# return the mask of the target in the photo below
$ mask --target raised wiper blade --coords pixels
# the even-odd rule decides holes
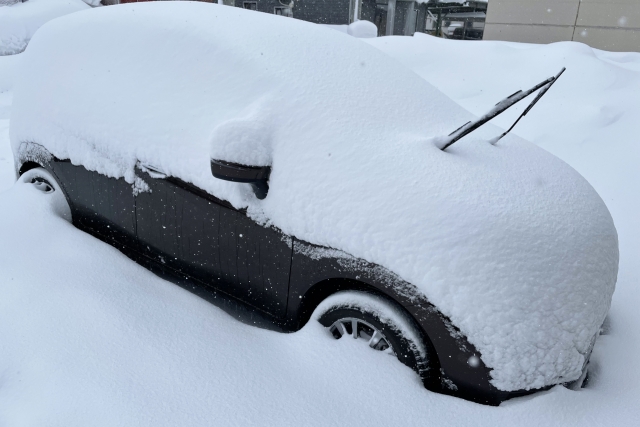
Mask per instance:
[[[497,103],[491,110],[476,120],[469,122],[462,126],[440,141],[441,150],[444,150],[463,137],[477,129],[489,121],[502,113],[514,105],[534,92],[542,88],[541,92],[538,95],[525,111],[508,130],[497,138],[493,143],[496,142],[509,132],[522,117],[528,113],[531,109],[553,84],[564,72],[567,68],[563,68],[557,75],[549,78],[530,89],[525,91],[518,91]]]
[[[542,88],[538,94],[530,104],[518,118],[509,129],[491,141],[492,145],[496,143],[510,132],[515,126],[535,105],[557,80],[564,72],[567,68],[563,68],[555,77],[546,87]]]

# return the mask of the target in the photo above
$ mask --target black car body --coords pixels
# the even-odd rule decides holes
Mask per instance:
[[[235,299],[264,314],[284,331],[293,332],[304,326],[317,306],[329,295],[342,290],[361,290],[380,295],[400,305],[419,327],[430,358],[430,371],[424,385],[431,390],[486,404],[496,405],[509,398],[529,394],[535,390],[508,392],[499,390],[490,383],[490,370],[482,363],[481,356],[452,323],[413,286],[385,268],[330,248],[325,248],[285,235],[276,229],[257,224],[241,210],[187,183],[140,164],[136,171],[150,186],[150,191],[140,191],[123,179],[110,178],[49,154],[45,148],[33,143],[26,143],[20,151],[23,155],[17,162],[17,173],[21,175],[33,168],[42,167],[55,176],[62,188],[71,209],[73,225],[116,247],[142,265],[161,268],[177,279],[185,278]]]

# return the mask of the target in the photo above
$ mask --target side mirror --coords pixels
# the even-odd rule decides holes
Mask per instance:
[[[211,159],[211,171],[214,177],[220,179],[233,182],[250,183],[257,198],[262,200],[266,197],[269,189],[268,182],[271,170],[270,166],[250,166],[219,160]]]

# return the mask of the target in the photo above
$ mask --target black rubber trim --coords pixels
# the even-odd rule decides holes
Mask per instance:
[[[211,171],[214,177],[228,181],[244,183],[253,183],[259,181],[268,181],[271,169],[269,166],[250,166],[213,159],[211,161]]]

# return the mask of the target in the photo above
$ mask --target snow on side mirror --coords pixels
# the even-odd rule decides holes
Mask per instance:
[[[257,198],[261,200],[266,198],[269,189],[268,182],[271,170],[270,166],[250,166],[219,160],[211,159],[211,171],[214,177],[220,179],[228,181],[251,184],[253,191]]]

